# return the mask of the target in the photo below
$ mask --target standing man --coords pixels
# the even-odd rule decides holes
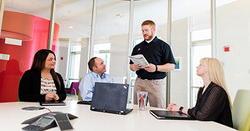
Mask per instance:
[[[155,23],[151,20],[145,20],[141,25],[143,37],[144,37],[144,41],[135,46],[132,52],[132,55],[142,54],[146,59],[149,63],[149,65],[143,68],[139,67],[139,65],[135,64],[131,61],[130,62],[130,68],[132,71],[136,71],[137,77],[135,82],[134,95],[134,103],[137,104],[137,92],[140,91],[147,91],[148,93],[149,102],[150,106],[155,107],[163,108],[165,104],[163,101],[163,94],[162,90],[166,85],[166,72],[168,72],[174,69],[175,67],[175,62],[170,46],[166,43],[155,36],[156,31],[156,27]]]
[[[79,87],[80,93],[83,100],[84,101],[92,101],[93,89],[94,85],[95,87],[95,82],[112,82],[112,80],[109,75],[105,73],[106,71],[106,67],[103,60],[102,59],[97,57],[94,57],[89,60],[88,65],[90,72],[86,74],[84,78],[81,81]]]

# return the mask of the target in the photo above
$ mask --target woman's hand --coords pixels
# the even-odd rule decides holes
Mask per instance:
[[[59,96],[56,94],[54,94],[54,100],[57,100],[55,101],[59,100]]]
[[[179,109],[180,107],[173,103],[171,103],[167,106],[167,110],[170,111],[179,111]]]
[[[45,97],[46,102],[47,101],[50,101],[54,100],[54,93],[47,93]]]
[[[188,114],[187,110],[182,107],[181,111],[180,108],[180,106],[175,105],[177,104],[172,103],[168,105],[167,108],[168,111],[179,111],[185,114]]]
[[[46,93],[45,100],[48,101],[55,101],[59,100],[59,96],[57,94],[53,93],[48,93],[47,95]]]

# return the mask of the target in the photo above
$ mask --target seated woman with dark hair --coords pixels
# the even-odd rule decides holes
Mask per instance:
[[[24,73],[20,81],[19,88],[19,97],[20,101],[39,102],[60,101],[61,101],[65,100],[66,96],[65,88],[62,76],[54,71],[55,66],[56,62],[56,58],[54,52],[50,50],[44,49],[40,49],[35,55],[33,61],[32,67]]]
[[[181,106],[176,106],[178,105],[172,103],[168,105],[167,109],[171,111],[181,111],[184,113],[189,115],[195,119],[199,120],[208,121],[214,121],[230,127],[233,127],[231,111],[230,105],[230,101],[226,88],[224,80],[224,72],[222,67],[220,63],[217,59],[213,58],[205,58],[201,59],[200,64],[197,68],[197,75],[201,77],[203,81],[204,87],[201,87],[198,92],[197,101],[195,107],[186,110]]]

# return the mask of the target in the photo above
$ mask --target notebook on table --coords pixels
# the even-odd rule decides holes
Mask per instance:
[[[134,109],[128,109],[127,106],[128,93],[129,89],[129,85],[128,84],[110,83],[106,83],[96,82],[94,88],[94,90],[91,105],[90,109],[93,111],[107,112],[110,113],[120,114],[124,115],[127,114],[133,110]]]
[[[63,102],[53,101],[55,102],[40,102],[40,105],[43,106],[65,106],[67,105]]]
[[[78,101],[77,104],[78,104],[91,105],[91,101]]]
[[[174,111],[158,110],[150,110],[150,112],[155,118],[160,119],[167,119],[172,120],[170,119],[175,120],[194,120],[193,118],[186,114],[178,111]]]

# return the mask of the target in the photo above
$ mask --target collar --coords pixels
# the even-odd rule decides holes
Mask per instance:
[[[94,72],[91,72],[95,78],[99,78],[103,79],[106,78],[106,74],[105,73],[101,74],[101,75]]]
[[[204,85],[202,92],[202,95],[207,89],[207,88],[214,84],[212,81],[211,81],[206,88]]]

